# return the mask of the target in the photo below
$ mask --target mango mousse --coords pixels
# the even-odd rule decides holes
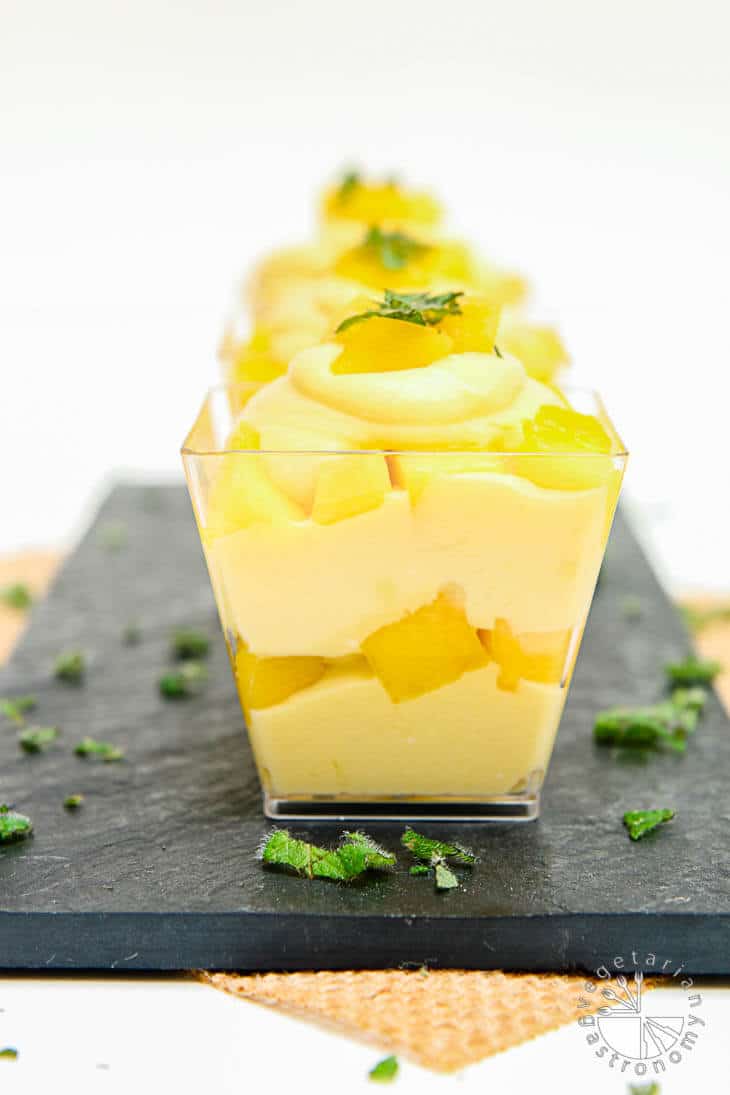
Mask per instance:
[[[599,403],[579,409],[557,390],[528,375],[523,363],[498,342],[499,310],[481,294],[454,290],[412,293],[390,289],[359,303],[322,342],[294,355],[285,374],[260,388],[233,419],[226,389],[209,398],[185,445],[184,457],[193,503],[269,814],[297,813],[297,804],[412,804],[419,812],[434,804],[498,809],[507,804],[534,817],[626,464],[623,446]]]
[[[526,319],[521,309],[528,287],[520,275],[499,269],[476,254],[470,246],[443,233],[441,207],[428,193],[409,190],[395,181],[370,182],[353,173],[326,192],[322,200],[319,236],[311,244],[278,251],[259,264],[248,287],[246,306],[235,313],[225,333],[220,352],[227,382],[247,382],[249,394],[285,373],[292,357],[299,351],[325,341],[343,310],[349,308],[363,293],[382,292],[387,288],[410,292],[428,289],[435,292],[464,289],[486,296],[496,308],[509,308],[501,341],[523,362],[529,374],[549,382],[568,359],[560,338],[552,328],[537,327]]]

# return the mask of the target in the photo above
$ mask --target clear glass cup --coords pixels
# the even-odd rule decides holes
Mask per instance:
[[[598,398],[591,393],[568,392],[573,408],[596,415],[615,440],[612,454],[585,452],[262,451],[224,448],[251,385],[225,385],[211,390],[181,450],[189,489],[269,817],[371,817],[531,819],[538,815],[540,796],[628,458]],[[275,484],[314,473],[319,484],[311,514],[298,513]]]

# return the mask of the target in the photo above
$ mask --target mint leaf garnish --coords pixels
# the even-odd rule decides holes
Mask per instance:
[[[361,178],[359,172],[355,171],[349,171],[344,174],[336,191],[335,196],[337,203],[341,205],[347,203],[355,191],[361,184]]]
[[[293,837],[287,830],[275,830],[267,839],[261,851],[261,860],[269,865],[286,867],[309,878],[324,878],[337,881],[350,881],[368,870],[390,870],[396,864],[395,856],[387,852],[363,833],[345,833],[341,845],[335,849],[324,848]]]
[[[9,843],[26,838],[31,834],[33,826],[29,817],[13,811],[6,805],[0,805],[0,843]]]
[[[12,721],[17,725],[22,726],[25,721],[24,717],[25,713],[35,708],[37,704],[36,696],[22,696],[18,697],[7,698],[0,700],[0,714]]]
[[[14,583],[0,588],[0,601],[8,607],[21,611],[28,608],[32,605],[33,598],[29,588],[25,583]]]
[[[408,827],[401,838],[401,842],[416,858],[430,864],[435,857],[445,860],[450,860],[458,864],[470,866],[476,862],[476,856],[470,851],[460,844],[445,842],[429,838]]]
[[[374,1082],[383,1083],[391,1083],[396,1079],[399,1067],[397,1057],[393,1056],[389,1056],[379,1061],[368,1073],[369,1079]]]
[[[77,793],[67,796],[64,800],[63,805],[65,809],[72,810],[78,809],[82,804],[84,800],[83,794]]]
[[[459,299],[464,293],[460,291],[439,294],[419,293],[399,293],[386,288],[382,301],[374,302],[375,308],[346,318],[336,329],[335,334],[345,331],[355,324],[376,317],[406,321],[422,326],[435,326],[448,315],[461,315]]]
[[[210,641],[207,635],[200,631],[192,629],[182,629],[173,633],[171,640],[172,655],[179,660],[196,659],[208,656],[210,646]]]
[[[207,678],[207,670],[200,662],[190,660],[182,663],[178,671],[165,674],[159,679],[158,684],[162,696],[167,699],[182,699],[192,697],[200,691]]]
[[[0,1060],[17,1060],[19,1055],[18,1050],[13,1047],[0,1048]]]
[[[677,707],[695,711],[699,713],[703,713],[707,700],[707,692],[701,687],[696,686],[692,687],[675,689],[672,693],[671,698],[672,703]]]
[[[710,659],[698,658],[693,656],[689,656],[681,661],[665,665],[665,671],[671,684],[684,686],[706,684],[711,684],[722,668],[720,662]]]
[[[630,811],[623,814],[623,821],[628,831],[631,840],[636,841],[662,824],[671,820],[676,815],[673,809],[652,809],[648,810]]]
[[[448,866],[441,861],[435,859],[434,863],[435,879],[435,883],[437,890],[446,890],[458,887],[458,878]]]
[[[123,759],[124,755],[124,751],[111,743],[99,741],[89,737],[85,737],[82,741],[77,744],[74,749],[74,753],[78,756],[85,758],[97,758],[107,762],[114,762]]]
[[[78,684],[82,682],[85,672],[86,667],[84,653],[78,650],[74,650],[64,652],[58,656],[54,664],[53,671],[56,678],[67,683]]]
[[[396,271],[405,268],[410,261],[425,254],[430,248],[401,232],[385,232],[377,226],[372,226],[368,231],[362,245],[363,251],[373,256],[384,269]]]
[[[25,752],[32,753],[37,753],[42,751],[49,745],[56,741],[59,735],[59,729],[56,727],[46,727],[34,726],[23,730],[19,733],[18,738],[19,745]]]

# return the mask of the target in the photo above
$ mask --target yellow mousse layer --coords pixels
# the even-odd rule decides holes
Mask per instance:
[[[572,411],[561,394],[529,376],[518,358],[494,351],[494,310],[477,297],[422,325],[376,315],[345,326],[332,341],[298,353],[284,375],[259,390],[241,410],[225,451],[210,459],[197,516],[261,777],[272,796],[497,796],[538,784],[547,764],[578,642],[601,560],[621,478],[619,444],[608,423]]]

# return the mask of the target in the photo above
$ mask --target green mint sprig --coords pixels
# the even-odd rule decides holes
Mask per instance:
[[[76,793],[68,796],[64,799],[63,804],[64,808],[68,810],[77,810],[83,803],[84,799],[84,795],[80,793]]]
[[[368,1075],[370,1081],[380,1083],[391,1083],[396,1079],[399,1068],[398,1060],[396,1056],[389,1056],[379,1061],[369,1072]]]
[[[204,632],[193,629],[181,629],[174,632],[171,638],[171,650],[174,657],[179,660],[198,659],[208,656],[210,648],[210,639]]]
[[[0,601],[8,607],[21,611],[28,609],[32,605],[33,598],[29,588],[25,583],[14,583],[0,588]]]
[[[357,188],[361,185],[361,177],[359,172],[353,170],[345,173],[340,182],[335,193],[335,199],[339,205],[346,204],[352,196]]]
[[[400,320],[422,326],[435,326],[449,315],[461,315],[459,300],[463,292],[449,292],[440,294],[418,293],[399,293],[386,288],[382,301],[374,302],[374,308],[347,318],[337,327],[335,333],[342,333],[354,325],[375,317]]]
[[[385,232],[376,225],[369,229],[361,246],[365,254],[372,256],[385,270],[398,271],[406,267],[411,261],[424,255],[430,247],[401,232]]]
[[[204,665],[197,661],[190,660],[181,663],[178,671],[167,673],[159,678],[158,685],[161,695],[166,699],[187,699],[199,693],[207,679],[207,671]]]
[[[0,843],[8,843],[24,839],[32,833],[33,827],[31,819],[25,815],[15,812],[6,805],[0,805]]]
[[[98,741],[90,737],[86,737],[74,747],[74,754],[80,757],[91,759],[97,758],[106,762],[114,762],[122,760],[124,756],[124,751],[120,748],[108,742]]]
[[[402,836],[401,842],[421,863],[410,869],[411,874],[426,874],[433,868],[436,890],[447,890],[457,888],[459,883],[458,878],[448,865],[449,862],[471,867],[476,861],[475,855],[463,846],[456,843],[449,843],[429,838],[408,827]]]
[[[267,839],[260,852],[262,862],[269,865],[287,868],[310,879],[323,878],[336,881],[349,882],[370,870],[391,870],[395,865],[397,859],[365,834],[358,832],[346,832],[340,845],[334,849],[324,848],[293,837],[287,830],[275,830]]]
[[[38,753],[43,751],[51,744],[57,740],[60,732],[57,727],[49,727],[33,726],[22,730],[18,736],[18,742],[22,750],[28,753]]]
[[[37,706],[37,699],[33,696],[23,696],[19,697],[5,698],[0,701],[0,714],[12,721],[19,726],[23,726],[25,722],[25,714]]]
[[[715,660],[700,658],[691,655],[683,660],[665,665],[665,671],[669,680],[670,684],[678,686],[705,685],[710,685],[722,668],[721,663]]]
[[[651,809],[625,812],[623,816],[623,822],[627,829],[631,840],[636,841],[659,826],[671,820],[675,815],[675,811],[671,809]]]

